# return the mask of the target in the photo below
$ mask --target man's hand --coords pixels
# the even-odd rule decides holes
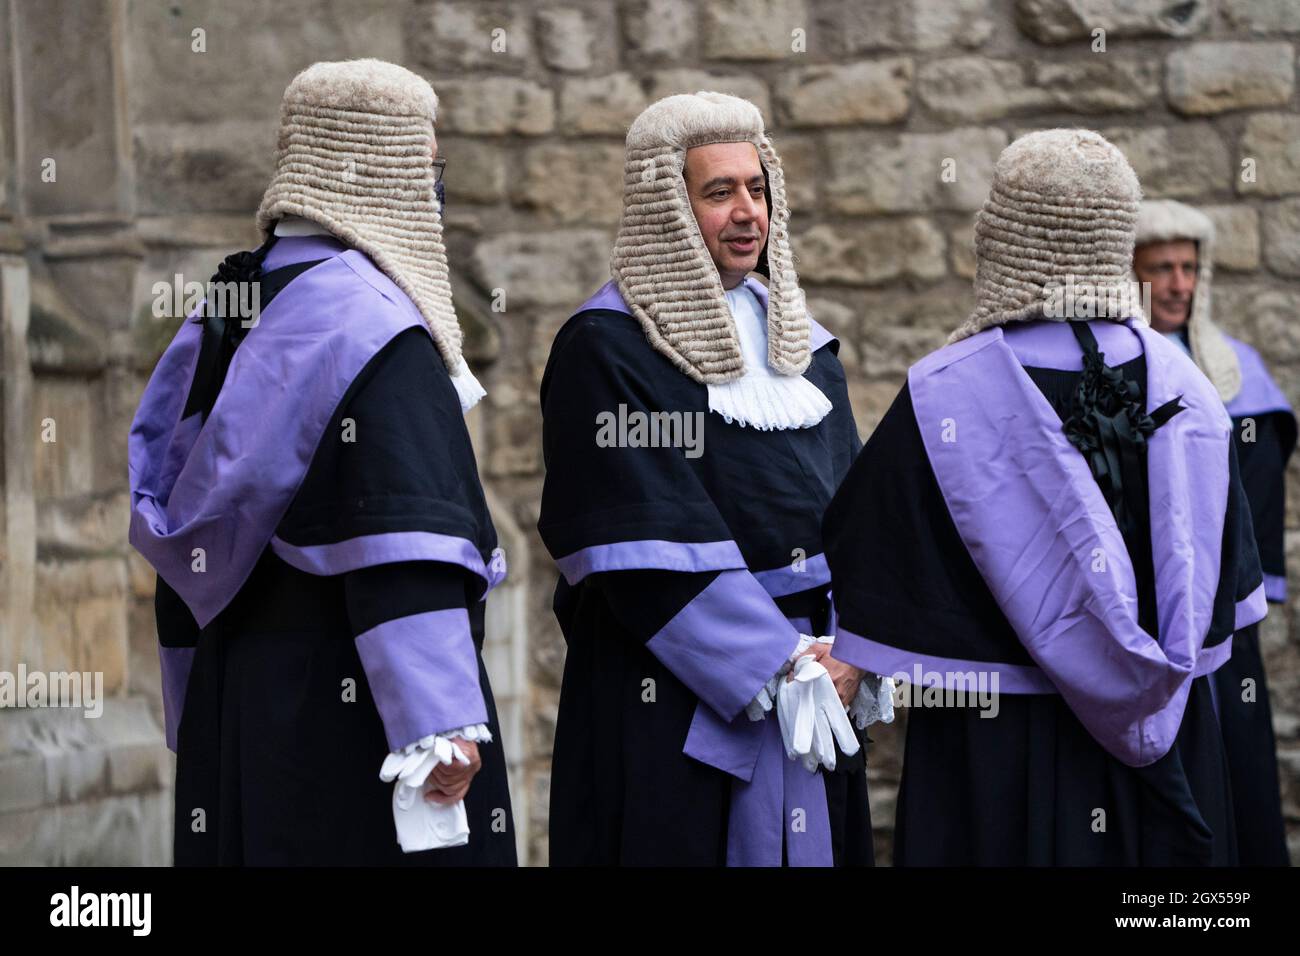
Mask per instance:
[[[451,740],[469,759],[468,765],[455,760],[450,765],[437,765],[430,773],[428,779],[429,786],[424,799],[441,804],[452,804],[464,798],[474,777],[481,767],[481,760],[476,743],[458,737]]]
[[[832,645],[815,641],[800,657],[811,656],[826,669],[832,679],[839,697],[843,705],[848,708],[856,696],[858,687],[866,672],[846,663],[837,660],[831,656]],[[793,680],[793,670],[786,679]]]
[[[866,672],[846,663],[839,661],[827,654],[821,661],[831,677],[839,697],[846,709],[851,705],[858,691],[859,686]]]

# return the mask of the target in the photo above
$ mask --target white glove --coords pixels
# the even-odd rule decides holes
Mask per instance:
[[[393,798],[394,823],[399,843],[404,853],[468,844],[469,830],[463,799],[451,804],[440,804],[423,798],[432,788],[427,779],[434,767],[458,762],[468,765],[469,759],[451,739],[457,737],[478,743],[488,743],[493,739],[486,725],[478,724],[425,737],[386,757],[380,771],[380,779],[386,782],[396,781]]]
[[[833,771],[836,764],[835,742],[847,757],[855,754],[860,746],[828,671],[810,656],[797,658],[793,666],[794,679],[781,681],[778,699],[778,715],[787,756],[791,759],[799,759],[811,773],[819,765]]]
[[[763,720],[777,701],[781,680],[789,671],[794,661],[816,640],[808,635],[800,634],[800,642],[781,668],[759,691],[755,697],[746,707],[746,713],[750,720],[755,722]]]
[[[875,722],[892,723],[895,717],[893,696],[895,688],[893,679],[867,673],[860,683],[854,699],[849,708],[849,714],[857,728],[862,731]]]

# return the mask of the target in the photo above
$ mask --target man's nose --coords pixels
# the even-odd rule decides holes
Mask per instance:
[[[747,222],[757,218],[759,205],[762,201],[761,196],[757,199],[746,189],[739,193],[740,198],[732,210],[732,220],[738,222]]]

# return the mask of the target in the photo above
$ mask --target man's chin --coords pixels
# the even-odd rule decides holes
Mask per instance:
[[[1151,319],[1153,327],[1158,331],[1164,333],[1174,332],[1184,327],[1190,316],[1190,310],[1184,312],[1171,314],[1159,312],[1153,309]]]
[[[724,265],[727,271],[747,275],[756,269],[759,261],[759,256],[756,254],[747,256],[727,256]]]

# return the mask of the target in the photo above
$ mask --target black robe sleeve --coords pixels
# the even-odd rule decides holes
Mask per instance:
[[[486,581],[470,567],[495,541],[457,397],[426,330],[415,327],[399,335],[368,364],[337,408],[278,536],[297,553],[324,555],[325,571],[341,573],[349,625],[393,751],[424,737],[488,720],[470,611],[485,591]]]
[[[1210,633],[1205,646],[1210,647],[1229,639],[1237,627],[1238,607],[1263,586],[1264,580],[1251,510],[1240,470],[1237,449],[1234,441],[1229,448],[1229,469],[1230,473],[1220,569],[1220,581]]]
[[[1286,575],[1284,542],[1286,465],[1294,439],[1289,430],[1290,417],[1280,414],[1252,416],[1255,427],[1254,441],[1246,441],[1241,419],[1234,421],[1235,446],[1240,465],[1241,481],[1250,508],[1263,574],[1284,580]]]

